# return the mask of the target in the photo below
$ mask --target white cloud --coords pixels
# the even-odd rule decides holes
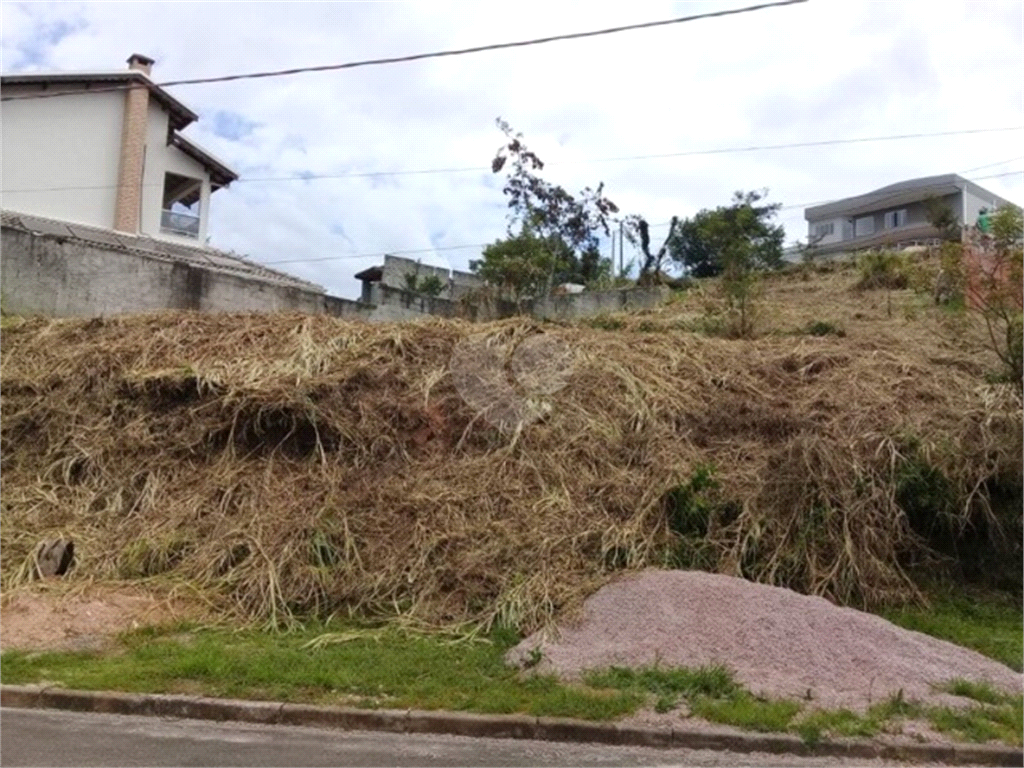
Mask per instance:
[[[576,41],[361,69],[171,89],[202,116],[187,133],[243,173],[243,180],[213,197],[212,243],[272,263],[348,297],[359,292],[351,274],[377,261],[356,254],[491,242],[505,231],[505,206],[500,182],[484,172],[296,181],[243,181],[291,175],[487,166],[502,138],[493,121],[499,115],[510,121],[547,163],[545,176],[573,191],[605,181],[607,194],[627,213],[641,213],[654,223],[726,203],[734,190],[770,187],[772,199],[788,204],[815,202],[855,194],[910,177],[957,171],[1022,155],[1019,132],[623,162],[586,163],[582,160],[715,148],[1024,124],[1024,93],[1021,89],[1024,3],[1009,2],[816,2]],[[154,56],[157,81],[342,62],[529,38],[743,6],[745,2],[521,2],[509,5],[449,1],[424,3],[168,3],[4,4],[1,47],[4,69],[119,69],[132,51]],[[1024,174],[980,181],[988,188],[1018,202],[1024,198]],[[464,268],[474,250],[426,252],[423,262]],[[806,235],[801,209],[781,214],[790,240]],[[214,128],[236,118],[253,125],[250,133],[217,135]],[[1024,169],[1020,160],[973,175]]]

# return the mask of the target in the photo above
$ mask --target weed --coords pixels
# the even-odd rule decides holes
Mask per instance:
[[[706,497],[706,491],[717,489],[719,484],[715,477],[715,468],[713,464],[701,464],[694,469],[686,482],[670,490],[666,496],[665,503],[669,528],[672,532],[680,536],[703,536],[707,534],[713,505]]]
[[[998,705],[1012,702],[1013,697],[996,690],[991,684],[983,681],[973,681],[962,678],[954,678],[939,688],[954,695],[973,699],[981,703]]]
[[[623,319],[606,315],[598,315],[585,322],[592,328],[610,331],[620,330],[626,327],[626,323]]]
[[[760,699],[747,692],[742,693],[723,699],[700,697],[691,702],[691,710],[693,714],[714,722],[731,725],[745,729],[764,732],[783,731],[788,729],[793,719],[801,709],[801,705],[796,701]]]
[[[869,708],[868,717],[881,721],[888,721],[892,719],[918,716],[923,711],[920,704],[907,700],[904,695],[903,688],[896,693],[891,695],[885,700]]]
[[[1018,695],[1011,702],[996,706],[978,706],[967,709],[956,709],[948,707],[932,707],[927,712],[927,718],[935,729],[974,742],[982,742],[998,740],[1021,746],[1024,727],[1024,697]]]
[[[845,337],[846,333],[844,329],[829,321],[815,321],[810,323],[806,327],[805,332],[810,335],[818,337],[833,335],[840,337]]]
[[[694,669],[682,668],[664,668],[656,666],[649,666],[636,669],[620,667],[612,667],[606,670],[588,672],[584,677],[585,683],[596,688],[609,688],[626,691],[644,691],[662,696],[674,695],[687,697],[702,696],[718,698],[735,695],[741,690],[729,669],[719,664]]]
[[[934,544],[937,537],[949,535],[957,504],[957,494],[952,484],[942,471],[915,455],[903,463],[897,470],[895,501],[904,512],[911,527],[914,531]]]
[[[664,713],[672,710],[678,705],[678,697],[670,695],[663,695],[657,698],[654,708],[657,713]]]
[[[527,660],[525,662],[524,667],[528,669],[537,666],[543,659],[543,653],[539,647],[536,647],[530,650]]]
[[[810,744],[818,743],[822,736],[871,737],[879,732],[881,725],[878,719],[864,716],[846,709],[822,710],[810,713],[800,719],[792,728],[806,742]]]

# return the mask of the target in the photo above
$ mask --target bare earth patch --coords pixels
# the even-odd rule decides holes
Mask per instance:
[[[196,607],[182,600],[162,598],[137,587],[101,585],[90,585],[69,590],[48,585],[34,585],[6,594],[0,604],[0,649],[75,651],[101,649],[122,631],[200,617]]]
[[[619,579],[601,589],[586,601],[580,622],[561,629],[555,639],[534,633],[508,652],[508,662],[526,667],[538,648],[542,656],[537,672],[555,672],[571,680],[587,670],[612,666],[638,667],[657,663],[666,667],[697,667],[719,663],[732,668],[737,681],[756,694],[774,698],[800,699],[812,707],[861,711],[902,690],[906,699],[938,704],[969,705],[971,701],[935,691],[934,686],[955,678],[984,681],[1008,693],[1020,693],[1023,676],[1004,665],[963,647],[899,627],[878,616],[834,605],[827,600],[732,577],[695,571],[648,570]]]

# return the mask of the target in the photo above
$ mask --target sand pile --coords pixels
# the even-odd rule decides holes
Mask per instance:
[[[511,664],[522,665],[538,647],[544,656],[537,669],[572,677],[585,670],[613,666],[637,667],[655,663],[668,667],[697,667],[720,663],[733,669],[737,681],[755,693],[775,698],[804,698],[810,690],[812,707],[863,709],[902,689],[907,700],[949,698],[932,687],[954,678],[984,680],[1012,694],[1021,692],[1022,675],[971,650],[896,626],[875,615],[836,606],[821,598],[801,595],[789,590],[707,572],[649,570],[613,581],[587,600],[578,624],[561,629],[556,639],[546,639],[542,632],[527,638],[507,654]]]

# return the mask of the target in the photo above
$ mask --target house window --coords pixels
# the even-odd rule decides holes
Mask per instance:
[[[884,225],[886,229],[892,229],[904,226],[906,223],[907,213],[906,209],[902,209],[888,212],[884,215]]]
[[[833,235],[834,233],[834,222],[829,222],[825,223],[818,223],[813,226],[813,235],[820,238]]]
[[[167,172],[165,176],[160,228],[161,232],[174,235],[198,239],[200,233],[202,180]]]
[[[874,233],[874,219],[871,215],[867,217],[857,218],[854,223],[855,236],[858,237],[870,235]]]

